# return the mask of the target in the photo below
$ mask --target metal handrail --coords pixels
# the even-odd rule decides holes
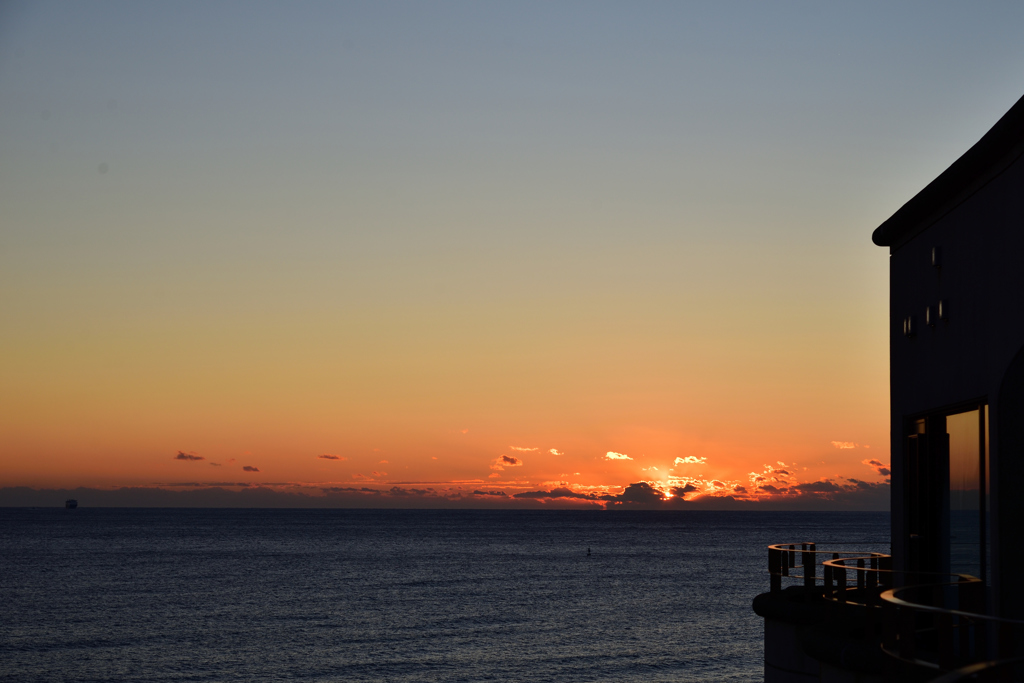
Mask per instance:
[[[822,563],[825,569],[826,597],[832,592],[832,577],[838,576],[839,585],[832,598],[841,602],[850,602],[846,598],[845,574],[847,570],[856,572],[858,590],[863,591],[867,588],[875,589],[880,587],[888,591],[874,597],[881,599],[889,592],[939,585],[959,585],[969,583],[981,583],[980,579],[967,574],[936,572],[908,571],[891,569],[891,565],[883,567],[878,563],[872,562],[870,567],[863,561],[876,559],[870,556],[846,558],[835,557]],[[954,579],[954,581],[943,581],[939,580],[925,584],[919,583],[909,584],[894,588],[894,577],[908,577],[916,581],[926,578],[943,579]],[[857,560],[857,566],[847,566],[846,561]],[[875,600],[862,604],[878,604]],[[918,604],[907,601],[908,606]],[[884,557],[891,561],[891,557],[884,554]]]
[[[826,600],[869,608],[866,617],[881,633],[881,649],[894,659],[915,665],[952,673],[955,666],[959,676],[974,676],[975,666],[1002,666],[1012,660],[1006,659],[986,663],[992,654],[1005,659],[1011,655],[1012,628],[1024,627],[1024,621],[983,614],[983,580],[967,574],[893,570],[891,556],[882,553],[857,551],[819,551],[814,543],[798,543],[769,545],[769,569],[772,593],[781,591],[782,578],[802,579],[804,586],[815,590],[807,596],[817,595]],[[958,610],[913,601],[906,596],[909,591],[930,592],[938,603],[944,603],[950,587],[957,588]],[[832,555],[829,559],[821,561],[823,588],[818,594],[817,555]],[[847,588],[846,570],[855,571],[855,583]],[[923,638],[925,644],[922,654],[936,659],[920,659],[917,650]],[[980,611],[971,611],[964,605],[978,605]],[[802,569],[801,575],[789,570]],[[988,644],[994,636],[993,648]]]
[[[781,590],[781,579],[784,577],[804,580],[805,587],[815,588],[817,579],[816,570],[819,563],[815,561],[817,555],[830,555],[832,560],[838,558],[842,555],[846,555],[853,559],[861,557],[872,557],[878,559],[890,557],[882,553],[866,553],[862,551],[820,551],[816,549],[816,544],[811,542],[803,542],[788,544],[773,544],[768,546],[769,557],[770,591],[775,592]],[[792,574],[789,569],[801,569],[805,570],[803,574]],[[796,553],[801,553],[801,562],[796,564]]]
[[[959,581],[912,585],[886,590],[879,595],[886,617],[886,631],[883,636],[882,649],[889,655],[899,660],[943,671],[989,659],[993,655],[998,658],[1009,658],[1013,653],[1013,631],[1024,626],[1024,620],[1005,618],[963,608],[964,602],[979,604],[984,600],[981,591],[985,585],[981,580],[965,574]],[[926,604],[899,597],[909,591],[930,591],[940,603],[954,586],[957,590],[958,609]],[[918,656],[918,642],[921,637],[934,638],[934,645],[927,650],[936,660],[922,659]]]
[[[940,607],[912,602],[896,597],[897,593],[910,590],[925,588],[934,588],[946,586],[959,586],[971,583],[981,583],[980,579],[967,575],[960,575],[967,577],[969,581],[923,584],[890,589],[880,595],[881,599],[893,605],[931,613],[956,616],[980,620],[1024,626],[1024,620],[1012,619],[979,613]]]
[[[928,683],[960,683],[974,678],[979,675],[989,674],[1004,667],[1024,662],[1024,657],[1016,657],[1007,659],[999,660],[977,662],[951,671],[933,679]]]

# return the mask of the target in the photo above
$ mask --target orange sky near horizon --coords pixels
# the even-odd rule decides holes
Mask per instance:
[[[45,2],[0,9],[0,488],[262,487],[320,495],[327,489],[431,490],[434,497],[564,491],[618,495],[640,481],[673,495],[793,500],[885,487],[889,457],[887,252],[870,244],[870,232],[980,137],[1018,97],[1024,47],[1014,29],[1024,10],[1010,6],[980,13],[951,5],[929,16],[960,37],[952,46],[941,31],[920,31],[918,10],[838,7],[683,5],[604,6],[434,3],[393,12],[378,4],[275,5],[53,5]]]

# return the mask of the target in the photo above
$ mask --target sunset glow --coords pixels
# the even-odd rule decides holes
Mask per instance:
[[[7,13],[0,33],[0,488],[201,490],[307,495],[312,505],[684,506],[773,501],[779,504],[886,505],[889,473],[887,254],[870,243],[870,232],[1020,95],[1015,82],[985,96],[962,60],[985,57],[981,44],[965,40],[963,53],[916,38],[915,48],[933,60],[955,60],[960,95],[951,102],[950,71],[904,55],[900,19],[869,45],[851,23],[879,32],[870,13],[824,22],[818,31],[750,5],[743,17],[704,6],[697,22],[684,6],[605,7],[577,15],[565,6],[409,6],[399,14],[367,4],[242,11],[218,4],[179,11],[156,3],[96,13],[88,5],[47,5]]]

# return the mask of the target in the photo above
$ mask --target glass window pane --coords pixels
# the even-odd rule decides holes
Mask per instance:
[[[949,496],[950,542],[950,570],[955,573],[965,573],[981,577],[981,530],[980,507],[981,500],[980,483],[981,454],[980,449],[979,414],[978,410],[947,416],[947,431],[949,435]]]

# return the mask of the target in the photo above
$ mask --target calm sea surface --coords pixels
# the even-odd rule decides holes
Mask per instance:
[[[762,679],[762,622],[751,610],[752,597],[768,588],[766,544],[806,540],[851,543],[858,549],[888,551],[888,513],[459,511],[0,509],[0,681],[756,681]]]

